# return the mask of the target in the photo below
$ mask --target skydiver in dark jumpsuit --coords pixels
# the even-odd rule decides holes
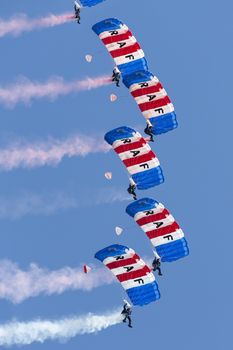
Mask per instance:
[[[148,119],[147,121],[147,125],[145,129],[144,130],[145,133],[150,136],[150,141],[153,142],[154,142],[153,128],[152,125]]]
[[[74,4],[75,18],[77,19],[77,23],[80,24],[81,15],[80,17],[81,10],[80,7],[78,7],[76,3]]]
[[[116,86],[119,87],[120,85],[119,86],[121,76],[120,71],[115,67],[112,74],[112,82],[116,82]]]
[[[158,271],[158,275],[161,276],[162,276],[161,267],[160,269],[161,263],[161,262],[160,258],[155,257],[152,263],[152,270],[155,271],[157,270]]]
[[[132,312],[132,310],[128,303],[125,303],[123,307],[123,309],[121,313],[124,317],[122,321],[125,322],[126,322],[127,319],[128,321],[128,327],[132,328],[132,321],[130,316]]]
[[[131,184],[131,182],[127,190],[129,194],[131,194],[132,195],[134,200],[137,200],[137,197],[135,192],[136,188],[136,185],[135,184]]]

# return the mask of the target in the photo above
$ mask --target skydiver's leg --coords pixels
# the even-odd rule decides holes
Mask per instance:
[[[132,323],[131,318],[132,317],[128,316],[128,327],[132,328]]]
[[[157,267],[159,277],[160,276],[162,276],[161,268],[159,267]]]
[[[125,323],[127,318],[127,315],[122,314],[124,315],[124,317],[122,321],[123,322]]]

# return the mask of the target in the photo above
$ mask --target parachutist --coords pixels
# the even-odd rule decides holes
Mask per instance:
[[[116,66],[113,70],[112,77],[112,82],[116,82],[116,86],[119,87],[120,85],[119,86],[121,76],[120,72]]]
[[[74,3],[75,18],[77,19],[77,23],[80,24],[80,23],[81,15],[80,17],[81,10],[80,6],[76,0]]]
[[[144,130],[145,133],[150,136],[150,141],[153,142],[154,142],[153,128],[151,123],[148,121],[147,120],[147,125],[145,129]]]
[[[125,323],[127,319],[128,321],[128,327],[132,328],[132,321],[130,316],[132,312],[132,309],[130,305],[128,304],[130,303],[126,303],[123,305],[123,309],[121,313],[124,317],[122,321],[123,322]]]
[[[131,194],[132,195],[134,200],[137,200],[137,197],[135,192],[136,188],[136,185],[134,184],[130,184],[127,190],[129,194]]]
[[[158,275],[161,276],[162,276],[161,267],[160,269],[161,263],[161,262],[160,258],[155,257],[152,263],[152,270],[155,271],[157,270],[158,271]]]

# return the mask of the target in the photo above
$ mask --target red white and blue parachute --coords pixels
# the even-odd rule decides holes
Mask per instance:
[[[84,7],[91,7],[96,5],[106,0],[78,0],[78,1],[80,4],[81,5]]]
[[[122,161],[126,167],[134,182],[136,186],[139,190],[144,190],[155,186],[160,184],[164,182],[163,173],[158,159],[155,154],[151,149],[149,145],[139,132],[137,132],[133,129],[125,126],[122,126],[110,131],[106,133],[105,140],[112,146],[114,150],[119,156]]]
[[[128,205],[126,211],[136,222],[146,234],[155,248],[156,252],[160,257],[162,262],[171,262],[189,255],[189,251],[186,239],[184,238],[184,234],[178,223],[176,222],[174,218],[164,206],[164,205],[153,199],[147,198],[143,198]]]
[[[114,244],[103,249],[99,251],[95,254],[95,258],[96,258],[105,264],[112,272],[116,277],[126,291],[133,305],[137,305],[142,306],[150,303],[159,299],[160,297],[160,293],[154,276],[150,269],[141,258],[137,255],[133,249],[127,247],[122,245]]]
[[[149,120],[152,125],[153,129],[153,133],[157,135],[172,130],[177,127],[176,115],[174,111],[174,107],[171,101],[162,85],[159,81],[158,78],[148,71],[138,71],[124,77],[123,82],[128,89],[138,105],[138,106],[146,120]]]
[[[144,70],[148,70],[147,62],[144,56],[145,56],[139,44],[136,39],[132,34],[128,27],[120,21],[114,18],[109,18],[97,23],[92,27],[93,31],[97,34],[104,44],[114,60],[116,65],[120,71],[123,78],[127,75],[137,71]]]
[[[136,39],[127,26],[120,21],[114,18],[109,18],[95,24],[92,28],[102,41],[111,55],[122,75],[123,81],[126,87],[130,90],[145,118],[151,122],[154,134],[160,134],[172,130],[177,127],[176,115],[174,111],[174,107],[158,79],[148,70],[148,65],[144,53]]]

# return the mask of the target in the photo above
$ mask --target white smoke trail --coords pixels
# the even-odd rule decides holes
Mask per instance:
[[[38,320],[26,322],[19,322],[15,321],[0,325],[0,345],[4,346],[21,345],[28,345],[34,342],[42,343],[47,340],[68,340],[78,335],[95,333],[122,322],[121,310],[120,309],[109,312],[102,315],[98,315],[89,313],[89,314],[77,317],[66,318],[59,320]]]
[[[93,268],[90,273],[85,274],[81,268],[75,268],[65,267],[61,269],[52,271],[39,267],[36,264],[32,263],[27,271],[21,270],[18,265],[8,260],[0,261],[0,299],[6,299],[16,304],[22,302],[28,298],[37,296],[41,294],[45,295],[60,294],[68,290],[74,290],[89,291],[100,286],[113,283],[115,279],[112,273],[105,268]]]
[[[31,81],[25,77],[20,77],[15,83],[5,86],[0,86],[0,103],[8,107],[14,107],[18,103],[30,104],[33,99],[48,98],[52,100],[61,95],[65,95],[76,92],[89,90],[101,87],[105,85],[111,84],[111,78],[108,76],[102,76],[94,78],[86,78],[82,80],[77,80],[69,82],[65,82],[62,77],[54,77],[43,83]]]
[[[65,13],[58,15],[50,14],[45,17],[34,19],[30,19],[24,14],[18,14],[14,16],[8,20],[4,20],[0,18],[0,37],[3,37],[7,35],[12,35],[16,36],[21,34],[23,32],[28,32],[37,29],[52,27],[64,24],[73,20],[75,20],[74,16],[70,13]]]
[[[5,219],[16,220],[28,215],[51,215],[62,210],[76,208],[77,206],[77,199],[66,194],[62,192],[52,193],[44,193],[39,194],[35,193],[25,193],[27,192],[19,194],[18,196],[0,196],[0,219]]]
[[[103,138],[92,137],[81,135],[76,135],[63,140],[61,140],[50,138],[47,141],[41,142],[28,143],[22,140],[14,142],[5,148],[0,148],[0,170],[4,170],[8,171],[20,167],[27,168],[31,168],[48,165],[56,165],[61,162],[64,157],[85,156],[91,153],[106,152],[110,150],[110,147],[103,140]]]
[[[29,215],[52,215],[64,210],[71,209],[76,210],[80,208],[91,207],[98,205],[110,204],[116,202],[122,202],[130,199],[129,195],[125,192],[118,188],[102,189],[101,188],[97,190],[89,189],[85,190],[85,196],[69,195],[63,192],[47,193],[21,193],[17,196],[0,196],[0,219],[9,220],[16,220]]]

